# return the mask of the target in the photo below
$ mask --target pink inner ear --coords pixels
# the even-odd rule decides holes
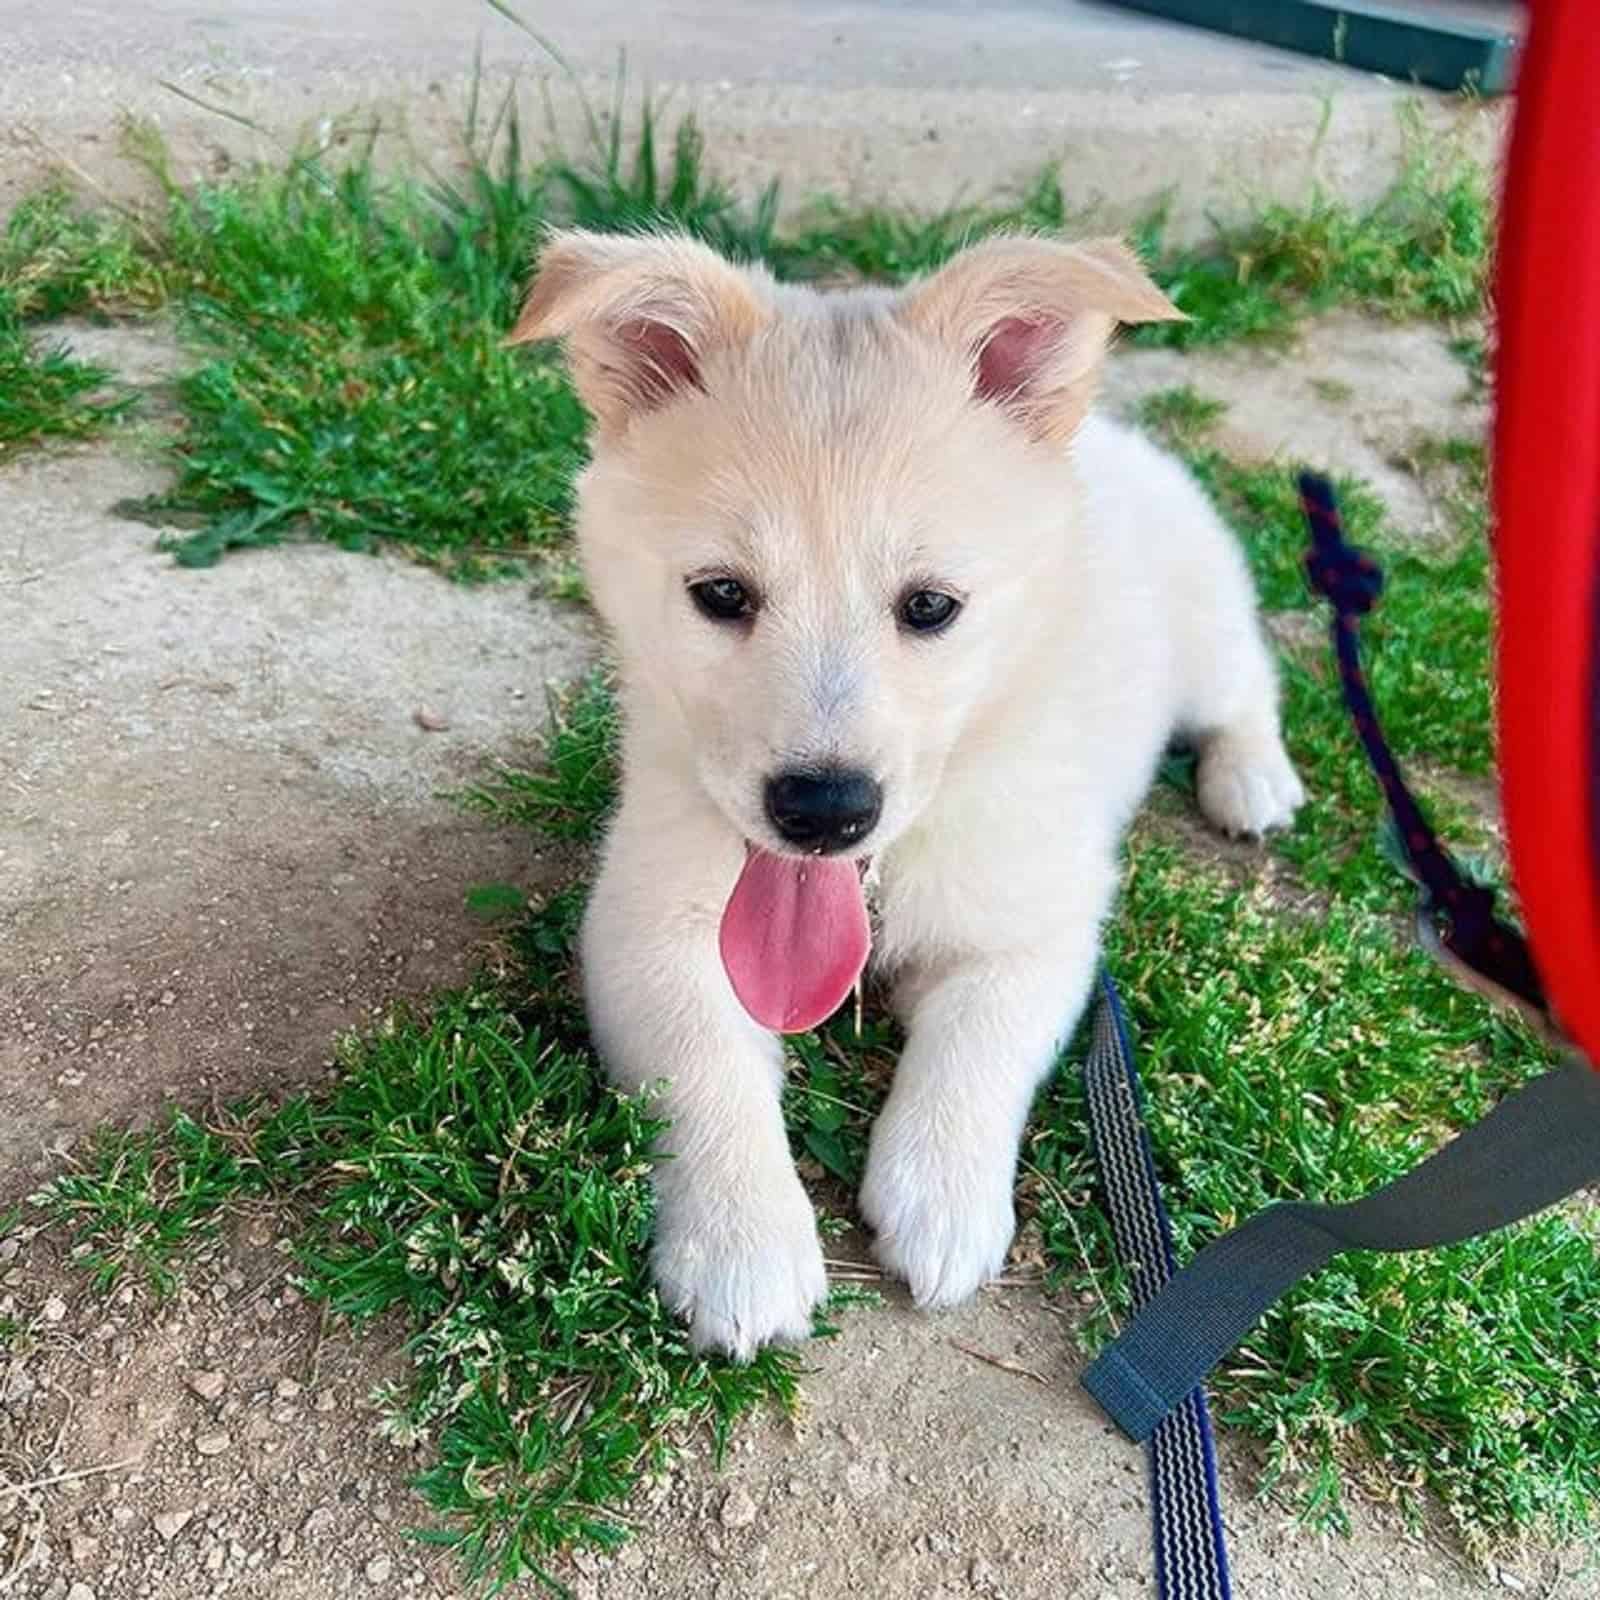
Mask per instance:
[[[694,354],[686,338],[674,329],[662,323],[637,319],[618,330],[618,340],[628,353],[639,400],[646,405],[658,403],[676,390],[699,383],[699,370]]]
[[[1020,394],[1037,374],[1060,339],[1062,330],[1058,322],[1005,316],[994,325],[978,353],[976,391],[979,398],[1003,402]]]

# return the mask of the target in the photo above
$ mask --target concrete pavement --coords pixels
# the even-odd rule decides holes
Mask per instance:
[[[1316,182],[1357,197],[1374,196],[1391,177],[1399,144],[1395,110],[1408,91],[1379,78],[1083,0],[845,0],[815,5],[789,0],[527,0],[520,14],[563,52],[579,81],[603,97],[624,49],[633,86],[649,85],[704,121],[717,170],[752,188],[779,174],[790,207],[821,190],[930,207],[987,194],[1059,160],[1074,200],[1119,225],[1171,188],[1174,235],[1193,236],[1262,197],[1301,199]],[[154,0],[42,7],[34,0],[0,0],[0,210],[59,161],[115,191],[136,186],[139,175],[119,154],[119,128],[128,116],[152,121],[168,140],[181,175],[214,172],[242,159],[267,158],[346,112],[361,127],[380,121],[389,158],[413,148],[437,163],[455,155],[476,50],[492,94],[518,81],[529,117],[540,120],[538,83],[547,81],[561,129],[576,134],[575,93],[528,36],[484,0],[374,0],[360,7],[303,0]],[[1493,149],[1498,113],[1427,95],[1428,117],[1462,125],[1481,151]],[[272,131],[264,138],[231,116]]]

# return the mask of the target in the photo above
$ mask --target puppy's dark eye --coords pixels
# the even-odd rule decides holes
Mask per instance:
[[[897,607],[897,617],[902,627],[910,631],[923,634],[937,633],[949,625],[961,609],[961,602],[951,595],[936,590],[918,590],[904,596]]]
[[[756,609],[755,599],[740,581],[728,577],[716,577],[693,582],[689,586],[689,592],[697,608],[708,618],[715,621],[739,621],[753,616]]]

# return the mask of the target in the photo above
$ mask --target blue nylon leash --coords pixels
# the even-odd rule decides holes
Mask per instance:
[[[1299,478],[1300,501],[1312,541],[1304,563],[1311,589],[1328,600],[1332,611],[1330,630],[1344,702],[1382,792],[1411,871],[1422,890],[1421,920],[1453,959],[1548,1025],[1548,1007],[1525,941],[1518,930],[1496,916],[1494,892],[1468,879],[1444,848],[1409,788],[1382,732],[1359,657],[1359,625],[1381,596],[1384,577],[1374,561],[1347,541],[1331,484],[1319,474],[1304,471]]]
[[[1084,1072],[1085,1099],[1107,1207],[1118,1254],[1128,1273],[1136,1310],[1148,1304],[1174,1275],[1176,1268],[1169,1220],[1163,1204],[1142,1112],[1143,1095],[1125,1016],[1110,975],[1102,971]],[[1204,1391],[1198,1385],[1153,1428],[1148,1441],[1158,1592],[1162,1600],[1231,1600],[1231,1588],[1217,1482],[1213,1435]]]

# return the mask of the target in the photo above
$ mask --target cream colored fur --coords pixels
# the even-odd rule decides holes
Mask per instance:
[[[750,840],[776,850],[761,802],[763,780],[782,762],[840,760],[871,769],[884,787],[884,814],[869,840],[877,882],[875,968],[888,979],[909,1039],[872,1140],[860,1202],[880,1259],[928,1307],[960,1302],[1001,1268],[1012,1238],[1014,1170],[1028,1105],[1085,1002],[1116,877],[1116,846],[1174,732],[1198,745],[1200,808],[1222,830],[1253,835],[1289,821],[1303,794],[1280,741],[1276,687],[1241,553],[1185,470],[1133,431],[1087,411],[1113,324],[1175,314],[1121,245],[1012,239],[977,247],[903,293],[785,289],[686,240],[566,235],[551,240],[514,339],[564,337],[598,432],[579,494],[578,538],[592,597],[615,638],[626,710],[622,790],[583,932],[583,967],[594,1038],[614,1080],[630,1091],[664,1080],[668,1159],[657,1165],[656,1280],[699,1344],[746,1357],[766,1341],[804,1337],[827,1284],[812,1211],[792,1164],[779,1112],[782,1049],[738,1004],[718,957],[717,926]],[[763,598],[749,628],[710,622],[691,605],[685,584],[709,574],[738,576]],[[927,639],[898,630],[893,607],[907,587],[941,587],[965,602],[949,631]]]

